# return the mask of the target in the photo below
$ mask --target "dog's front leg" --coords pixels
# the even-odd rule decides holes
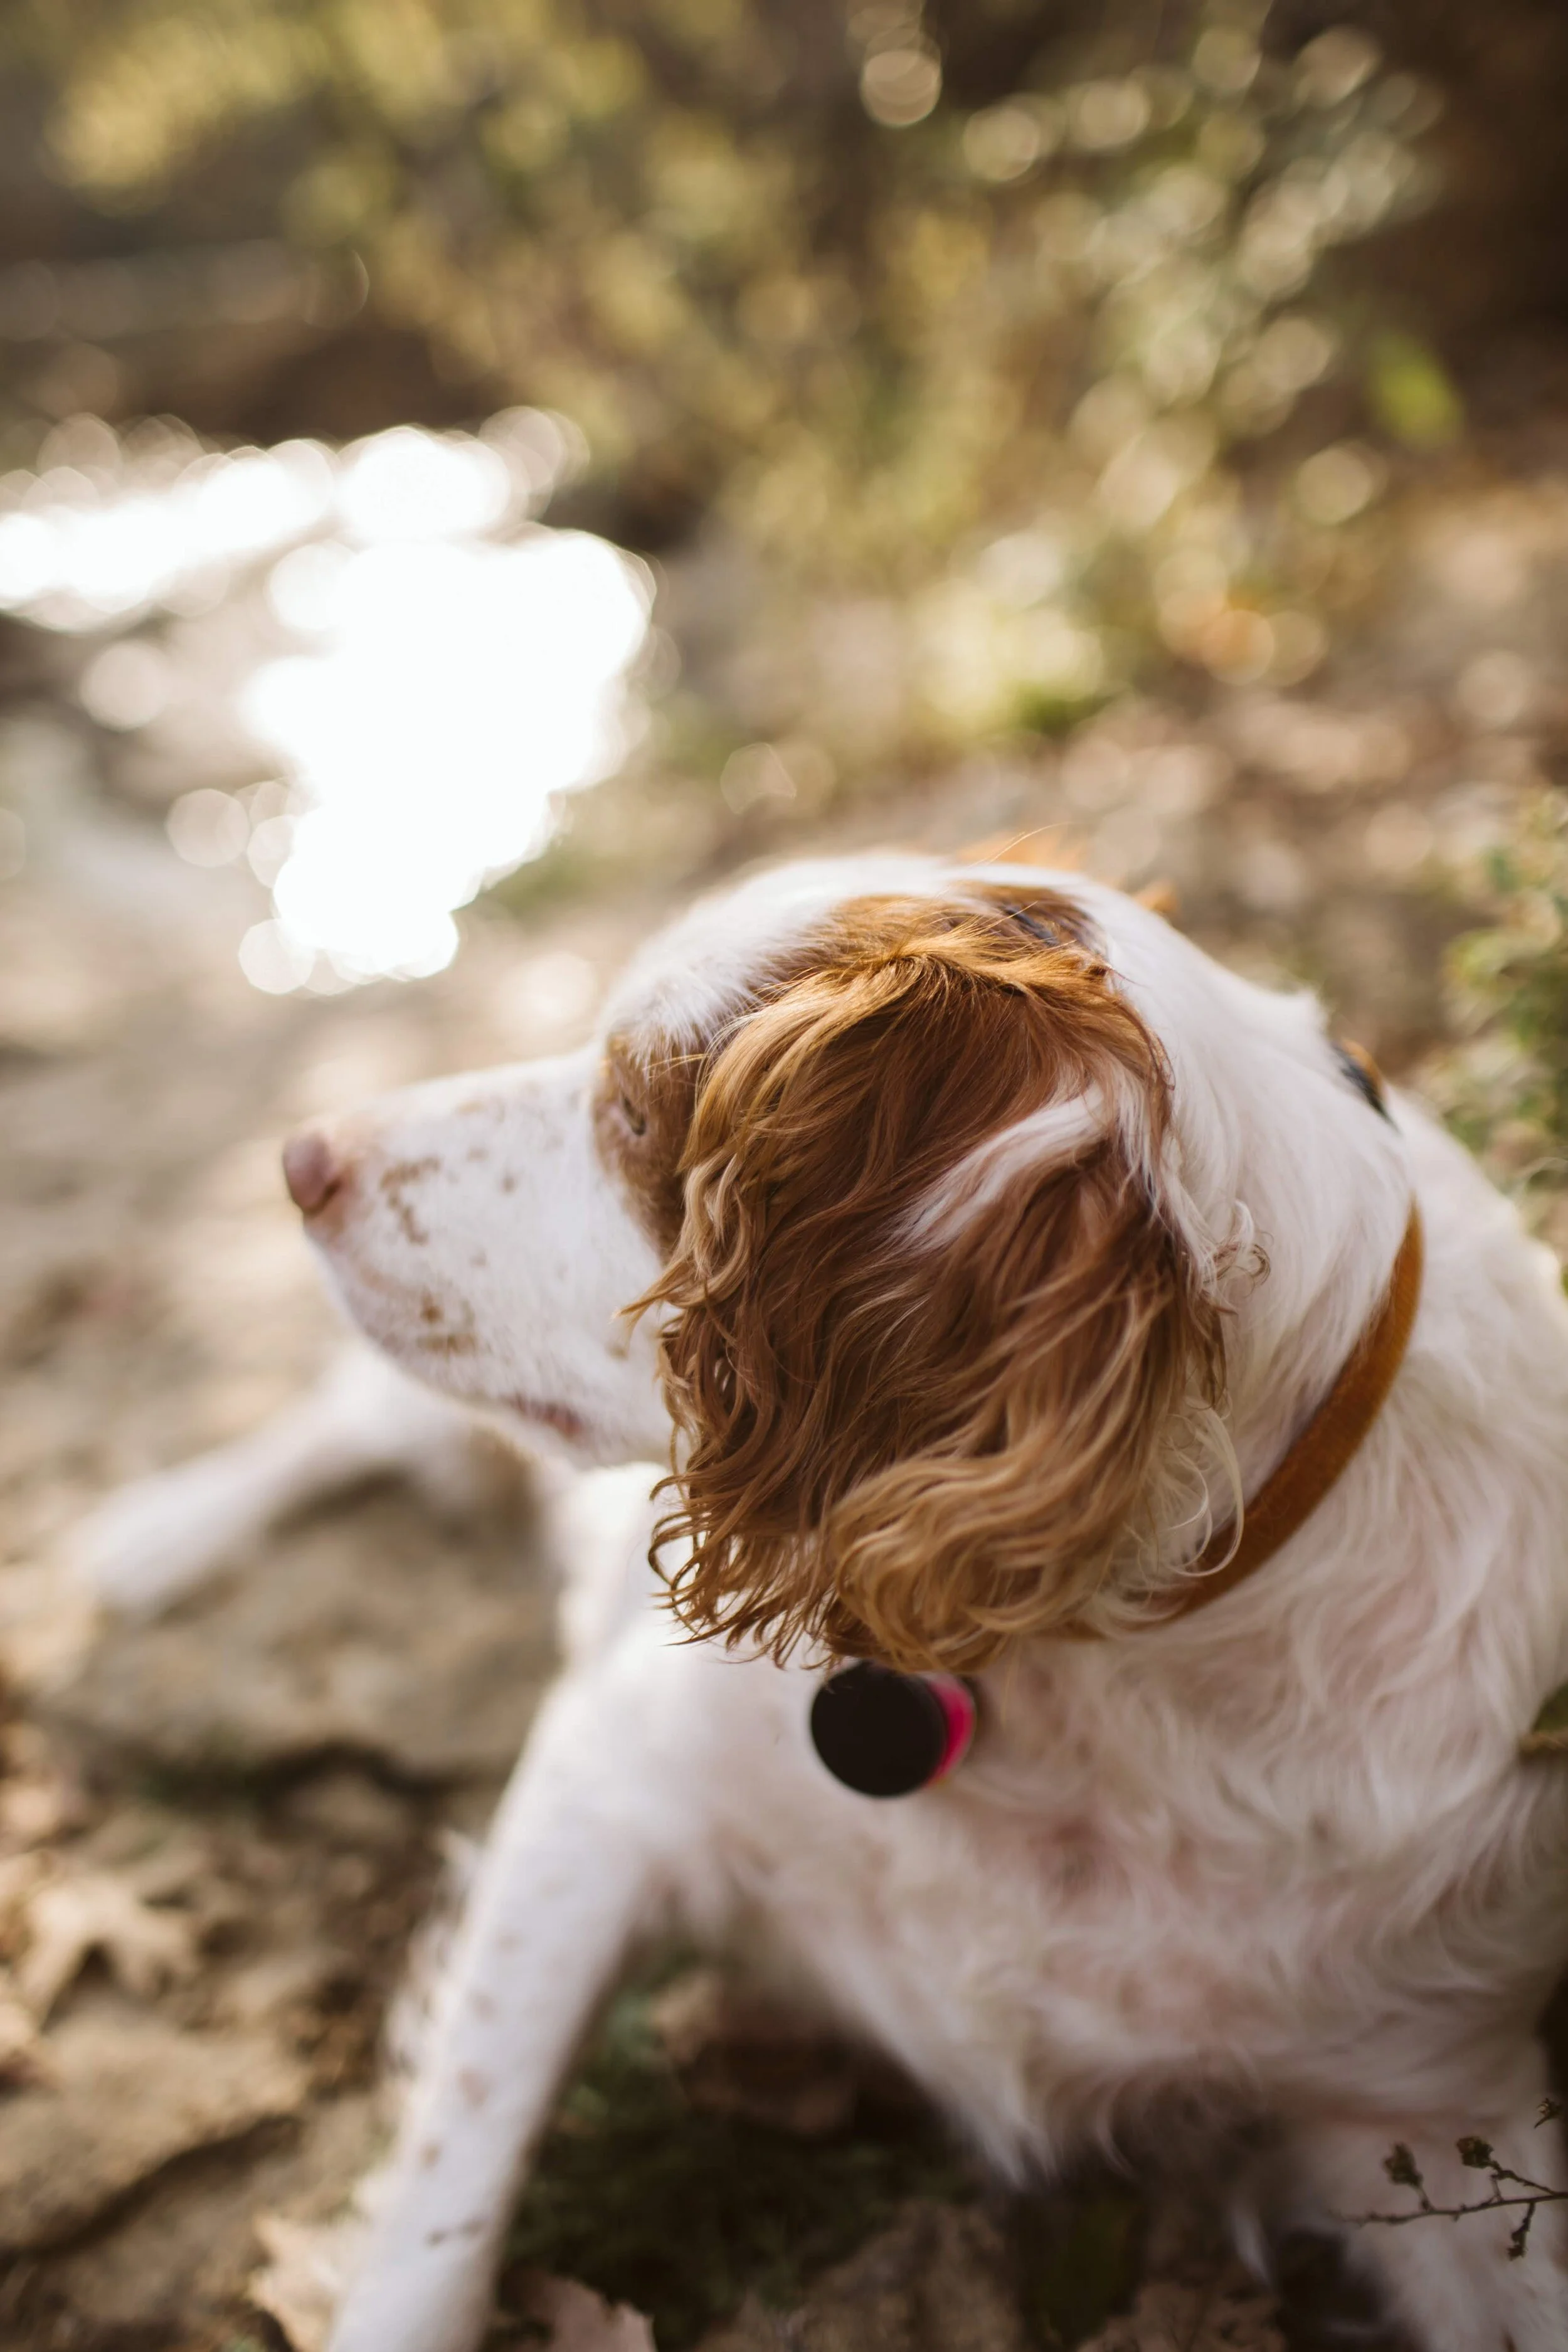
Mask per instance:
[[[598,1674],[571,1678],[550,1700],[499,1810],[437,2008],[432,2049],[415,2086],[364,2253],[331,2337],[331,2352],[470,2352],[485,2327],[491,2284],[522,2166],[548,2116],[564,2073],[633,1937],[655,1916],[659,1901],[659,1852],[670,1806],[658,1798],[651,1760],[640,1752],[637,1707],[643,1683],[612,1658]]]

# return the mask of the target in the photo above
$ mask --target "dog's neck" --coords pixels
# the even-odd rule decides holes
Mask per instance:
[[[1112,937],[1112,958],[1137,1005],[1158,1033],[1172,1069],[1176,1139],[1176,1208],[1214,1256],[1227,1319],[1226,1429],[1245,1493],[1254,1493],[1310,1420],[1380,1308],[1410,1216],[1413,1182],[1397,1118],[1382,1116],[1342,1073],[1311,999],[1274,994],[1217,966],[1150,914],[1109,901],[1090,908]]]

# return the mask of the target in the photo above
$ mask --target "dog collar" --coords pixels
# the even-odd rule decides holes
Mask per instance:
[[[1215,1533],[1189,1570],[1189,1580],[1175,1601],[1143,1622],[1156,1627],[1194,1612],[1221,1598],[1256,1572],[1294,1535],[1333,1487],[1363,1444],[1384,1402],[1405,1358],[1420,1297],[1424,1249],[1419,1209],[1413,1199],[1403,1240],[1381,1305],[1311,1419],[1242,1513],[1239,1529],[1234,1520]],[[1342,1072],[1380,1118],[1390,1119],[1382,1075],[1370,1054],[1349,1040],[1335,1040],[1332,1047]]]
[[[973,1742],[977,1715],[975,1694],[967,1680],[947,1674],[910,1675],[869,1661],[859,1661],[834,1672],[816,1689],[810,1711],[810,1734],[818,1757],[835,1778],[858,1793],[878,1799],[903,1796],[937,1782],[960,1765]]]
[[[1184,1616],[1212,1602],[1247,1579],[1291,1538],[1332,1489],[1363,1443],[1389,1394],[1406,1351],[1420,1297],[1424,1250],[1420,1213],[1415,1202],[1381,1307],[1310,1423],[1243,1512],[1239,1534],[1232,1524],[1215,1534],[1194,1564],[1194,1577],[1167,1615]]]
[[[1244,1509],[1239,1532],[1232,1520],[1215,1533],[1192,1565],[1179,1596],[1142,1621],[1136,1631],[1158,1628],[1205,1609],[1247,1580],[1295,1534],[1331,1490],[1363,1443],[1390,1392],[1406,1350],[1420,1297],[1424,1238],[1418,1208],[1413,1202],[1404,1237],[1382,1303],[1326,1397],[1287,1454]],[[1059,1629],[1065,1638],[1098,1640],[1099,1630],[1076,1624]]]

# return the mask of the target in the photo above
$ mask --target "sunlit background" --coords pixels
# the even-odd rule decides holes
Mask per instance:
[[[1248,768],[1327,792],[1405,785],[1422,734],[1396,697],[1323,718],[1320,691],[1401,597],[1396,520],[1462,441],[1465,398],[1441,344],[1439,285],[1475,313],[1463,253],[1490,224],[1477,198],[1443,270],[1441,215],[1469,129],[1441,40],[1391,56],[1369,22],[1218,0],[1158,17],[1012,9],[960,22],[897,0],[800,20],[766,5],[638,26],[414,0],[397,13],[344,12],[331,41],[284,7],[210,16],[165,5],[17,20],[11,103],[33,141],[44,235],[0,268],[6,471],[0,478],[0,610],[77,649],[39,674],[75,707],[100,788],[162,819],[174,853],[198,868],[245,866],[268,897],[234,942],[246,979],[273,994],[432,975],[458,953],[462,912],[529,865],[679,880],[826,827],[931,822],[889,803],[956,778],[978,824],[1058,826],[1066,851],[1133,885],[1166,873],[1214,913],[1294,924],[1316,896],[1310,844],[1257,796],[1226,835],[1213,819]],[[1366,814],[1365,872],[1395,884],[1489,827],[1487,774]],[[1499,731],[1542,693],[1536,651],[1462,647],[1458,715]],[[0,853],[26,859],[27,814],[0,809]],[[610,779],[605,816],[576,821],[568,797]]]
[[[165,824],[180,856],[209,868],[243,858],[272,893],[275,914],[247,929],[237,950],[246,977],[268,992],[436,972],[457,952],[454,911],[545,844],[556,797],[611,772],[635,738],[637,706],[626,680],[647,630],[651,584],[647,567],[585,532],[551,530],[531,520],[578,458],[578,438],[562,419],[513,409],[468,436],[400,426],[334,451],[312,440],[225,453],[161,420],[121,436],[97,418],[76,417],[47,435],[35,471],[0,482],[0,606],[39,626],[102,640],[79,680],[80,708],[103,729],[139,735],[154,755],[197,769],[237,735],[279,762],[278,773],[233,791],[199,783],[173,799]]]
[[[1196,935],[1267,974],[1325,984],[1394,1056],[1432,1053],[1495,1013],[1475,953],[1442,967],[1443,938],[1489,912],[1513,944],[1552,929],[1539,872],[1568,678],[1556,590],[1568,559],[1557,446],[1568,174],[1555,131],[1568,26],[1544,0],[1518,0],[1488,35],[1412,5],[1196,0],[1176,8],[849,0],[804,12],[765,0],[604,13],[411,0],[386,11],[125,3],[17,11],[0,51],[13,200],[0,244],[0,865],[19,889],[71,862],[59,828],[128,824],[202,874],[246,982],[279,998],[432,978],[488,923],[529,934],[576,907],[659,904],[757,855],[829,841],[1049,835],[1053,854],[1125,885],[1173,890]],[[1491,1039],[1433,1079],[1490,1132],[1526,1040]]]

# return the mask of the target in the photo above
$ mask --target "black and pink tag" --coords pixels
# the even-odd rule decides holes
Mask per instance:
[[[973,1686],[962,1677],[945,1674],[909,1675],[869,1662],[858,1662],[835,1672],[817,1688],[811,1708],[811,1736],[818,1756],[834,1777],[860,1794],[881,1799],[906,1795],[942,1780],[963,1760],[973,1740],[978,1706]]]

